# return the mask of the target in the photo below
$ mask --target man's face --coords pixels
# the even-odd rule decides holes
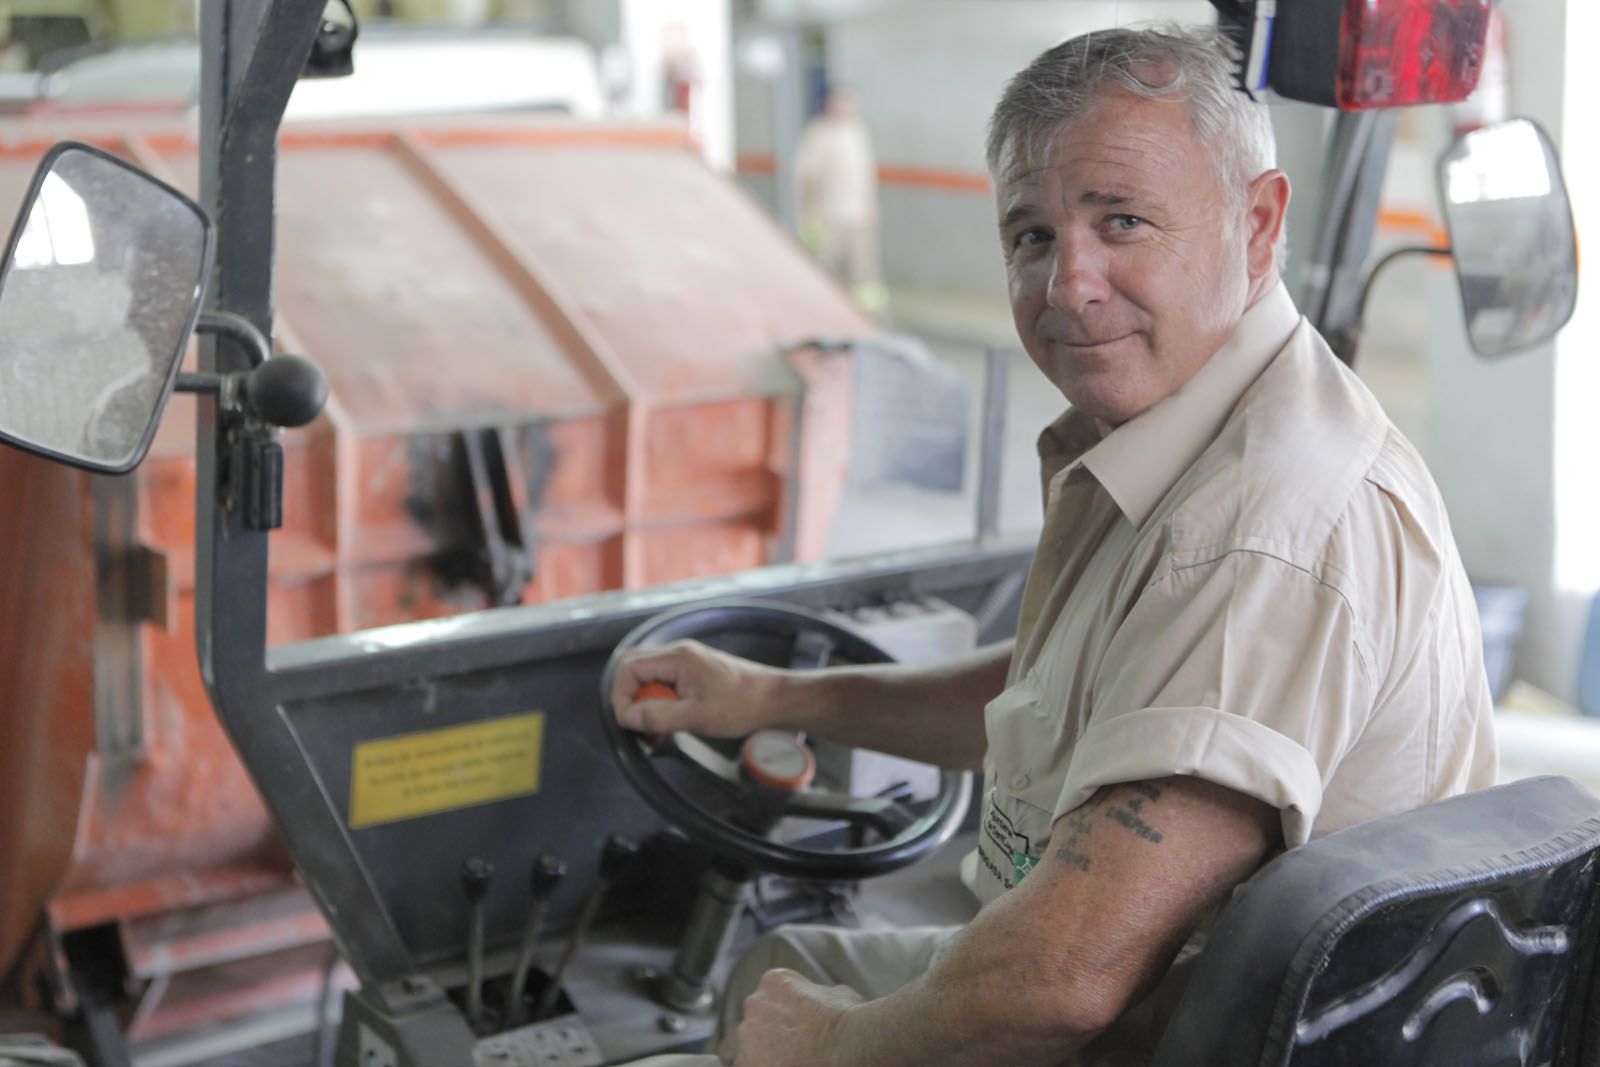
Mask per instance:
[[[1249,206],[1223,194],[1182,100],[1152,100],[1116,90],[1106,92],[1082,117],[1060,130],[1042,159],[1015,159],[997,184],[1000,227],[1015,325],[1031,358],[1074,406],[1109,427],[1121,424],[1182,387],[1226,340],[1260,287],[1251,270]]]

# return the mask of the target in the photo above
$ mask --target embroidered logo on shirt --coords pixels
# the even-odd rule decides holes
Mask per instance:
[[[979,840],[979,859],[992,876],[1006,889],[1014,888],[1039,862],[1043,852],[1034,851],[1029,835],[1017,829],[1015,821],[999,808],[992,796],[987,801],[983,824],[984,840]],[[994,860],[988,855],[992,844],[995,853]],[[1009,864],[1009,870],[1002,869],[1001,864]]]
[[[1012,819],[1001,810],[992,796],[987,803],[984,821],[984,832],[1004,856],[1019,850],[1027,853],[1030,844],[1027,835],[1018,831]]]

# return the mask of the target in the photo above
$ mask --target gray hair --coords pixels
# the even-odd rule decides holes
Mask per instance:
[[[1179,97],[1187,102],[1193,125],[1225,195],[1241,200],[1250,181],[1275,166],[1275,143],[1267,108],[1239,87],[1235,77],[1236,48],[1221,32],[1212,29],[1163,26],[1151,28],[1122,28],[1086,33],[1050,48],[1009,81],[989,123],[986,163],[996,180],[1018,160],[1036,160],[1063,127],[1085,114],[1104,92],[1116,89],[1155,99]]]

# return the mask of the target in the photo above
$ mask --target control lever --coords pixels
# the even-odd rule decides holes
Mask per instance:
[[[482,991],[484,976],[484,901],[494,877],[493,865],[476,856],[466,859],[461,870],[462,889],[469,905],[468,953],[468,1002],[467,1013],[469,1026],[476,1032],[482,1020]]]
[[[530,880],[532,906],[513,973],[513,978],[505,1002],[503,1016],[507,1026],[512,1025],[519,1015],[528,971],[531,966],[539,935],[554,890],[566,874],[567,867],[564,861],[552,854],[544,854],[539,857],[532,869]]]
[[[607,889],[625,864],[639,849],[631,839],[615,832],[606,841],[600,858],[597,878],[584,902],[571,935],[532,1014],[533,1021],[537,1021],[547,1015],[556,1002],[564,972],[587,938],[589,929],[597,915]]]

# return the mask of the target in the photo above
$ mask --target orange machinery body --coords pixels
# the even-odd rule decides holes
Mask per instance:
[[[530,521],[509,547],[532,565],[520,598],[529,603],[719,573],[820,554],[845,475],[850,406],[848,365],[811,349],[782,354],[804,338],[859,338],[871,328],[836,287],[750,202],[698,160],[681,130],[490,119],[440,124],[289,127],[282,134],[278,187],[277,346],[309,356],[327,372],[332,398],[319,421],[285,437],[285,526],[271,535],[269,640],[276,643],[486,607],[491,600],[472,571],[483,555],[464,517],[475,501],[459,462],[464,435],[493,434],[511,460],[501,483]],[[96,477],[1,448],[0,694],[0,972],[59,978],[74,934],[112,928],[131,975],[147,989],[129,1037],[152,1037],[305,988],[304,966],[230,993],[217,971],[277,952],[285,961],[323,953],[327,930],[299,890],[258,795],[211,712],[195,663],[193,398],[172,401],[149,459],[125,479]],[[0,203],[17,204],[42,150],[64,136],[101,144],[190,193],[197,187],[198,148],[184,127],[155,120],[105,128],[13,123],[0,150]]]

